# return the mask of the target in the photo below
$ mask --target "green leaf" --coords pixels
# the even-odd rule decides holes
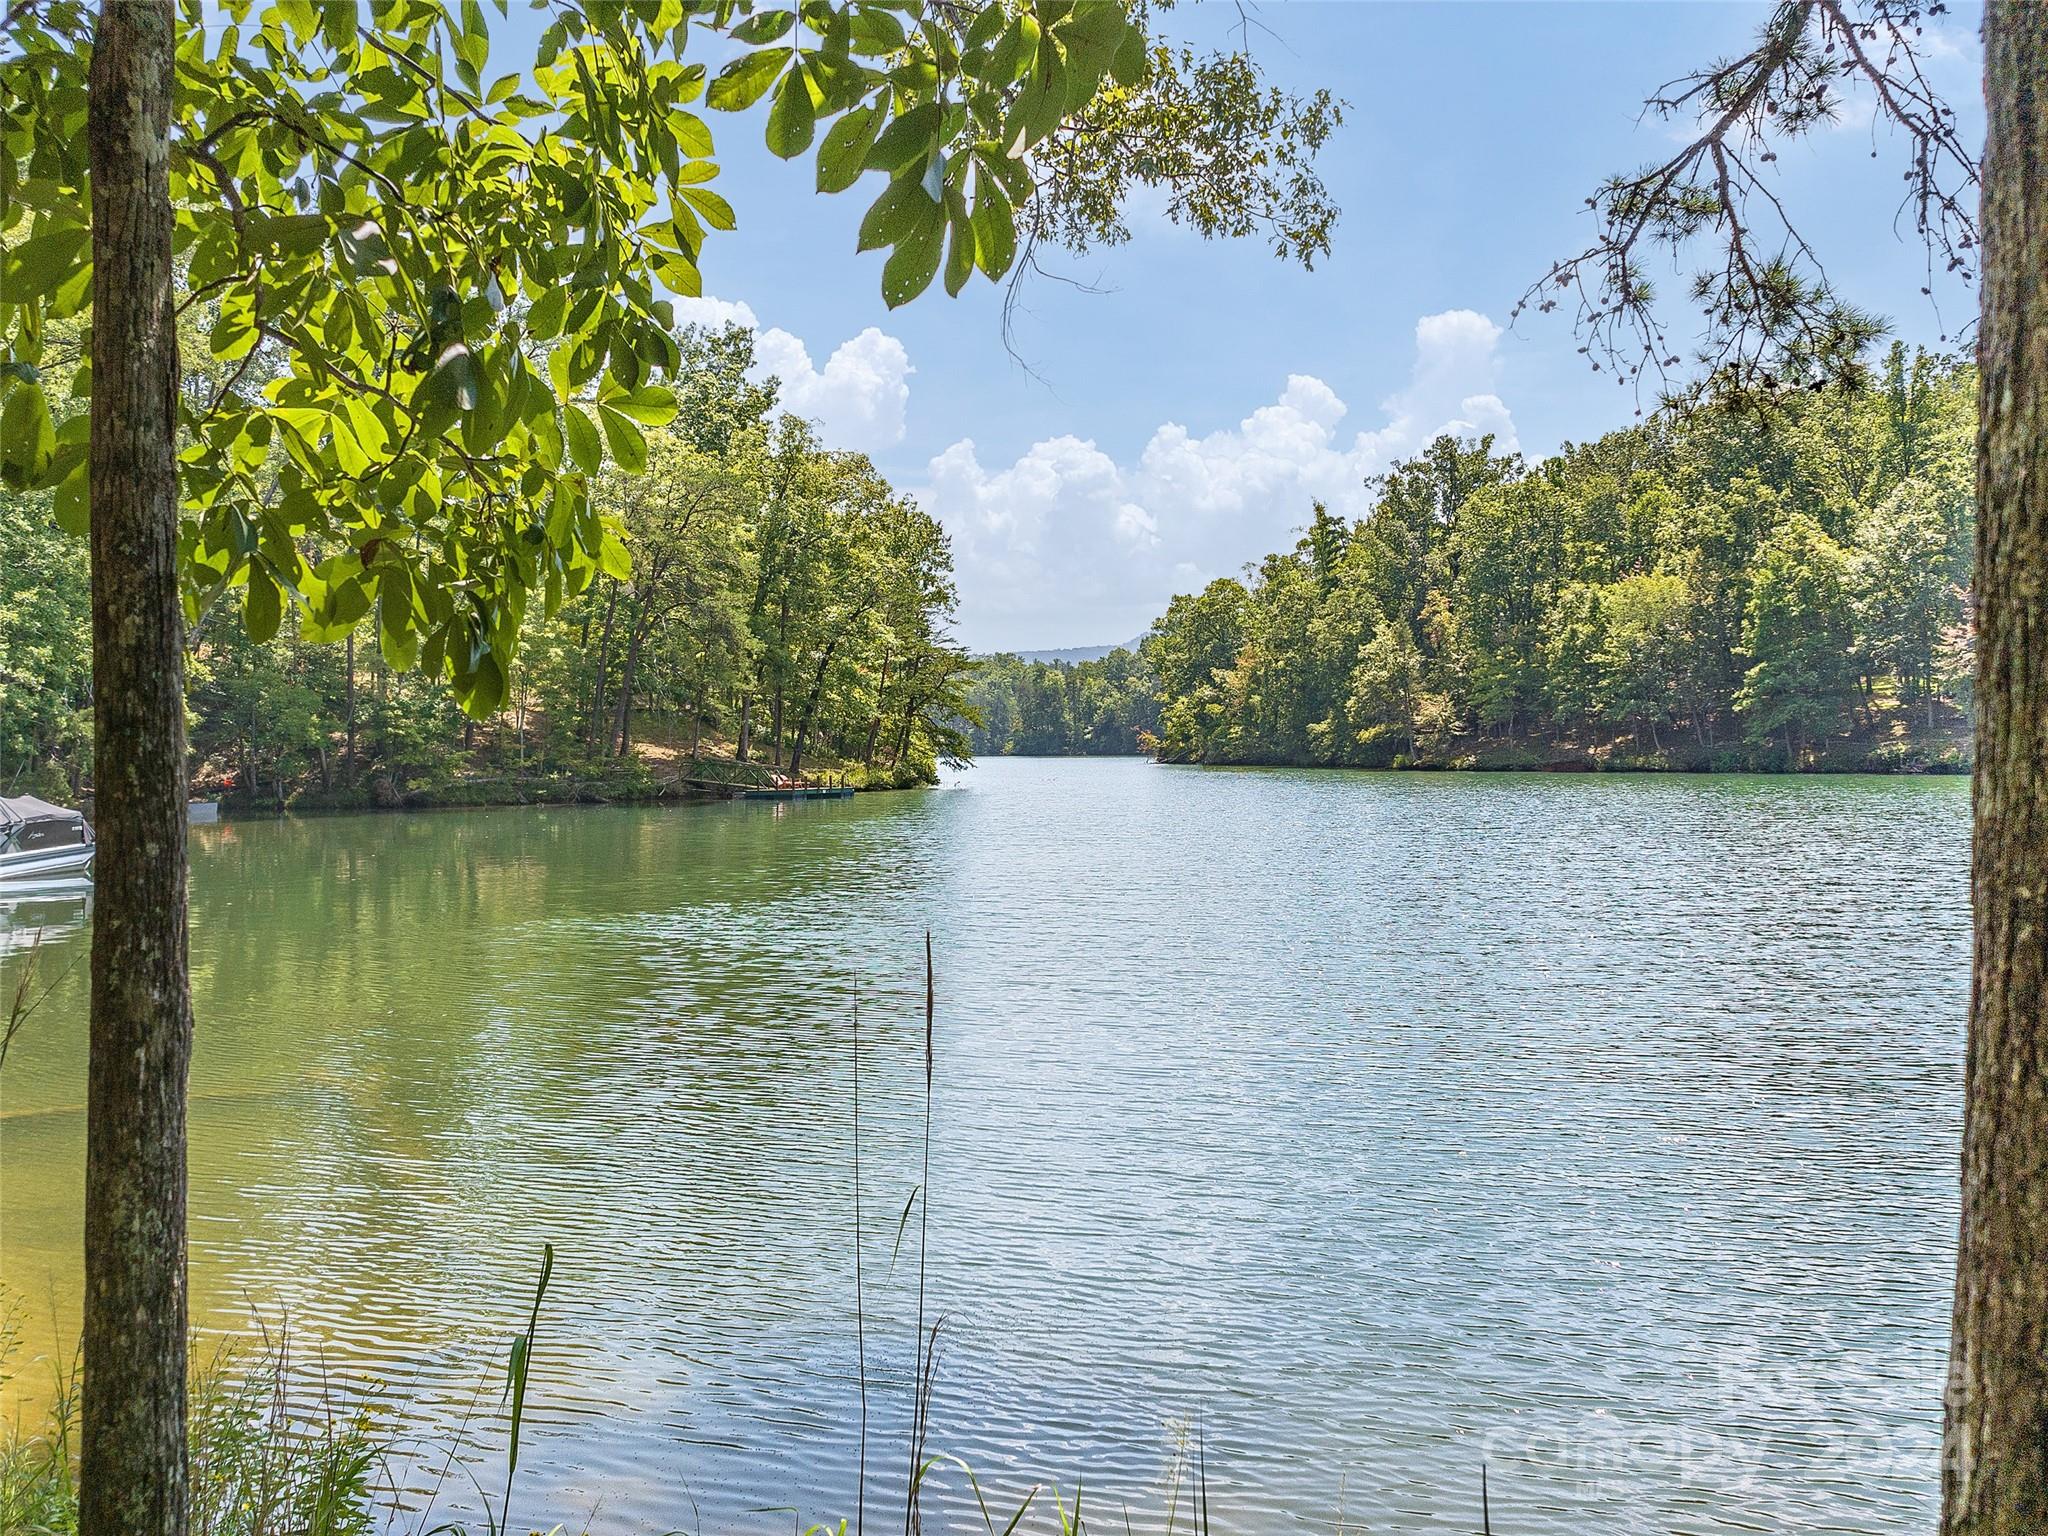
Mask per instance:
[[[477,372],[470,348],[460,340],[453,340],[445,346],[416,390],[414,398],[419,403],[460,412],[475,409],[479,396]]]
[[[245,606],[245,623],[250,639],[257,644],[265,644],[277,634],[281,620],[282,606],[280,590],[261,562],[252,562],[248,569],[248,585]]]
[[[1125,32],[1111,65],[1111,75],[1117,83],[1128,88],[1134,88],[1144,83],[1150,69],[1151,53],[1149,41],[1143,28],[1132,24]]]
[[[871,206],[860,225],[857,242],[857,251],[863,252],[895,244],[937,212],[937,206],[924,192],[916,176],[906,176],[893,181]]]
[[[287,256],[308,256],[318,251],[328,238],[329,222],[322,214],[291,214],[287,215],[254,215],[247,222],[249,244],[256,249],[274,251]]]
[[[938,206],[926,200],[931,217],[899,242],[884,266],[881,291],[888,307],[893,309],[913,300],[929,286],[938,269],[943,252],[946,221]]]
[[[55,426],[41,382],[18,381],[7,391],[4,406],[0,406],[0,482],[16,489],[28,489],[40,485],[56,454]]]
[[[705,104],[717,110],[736,111],[752,106],[770,87],[792,57],[792,50],[785,45],[749,53],[727,65],[713,81],[707,92]]]
[[[630,551],[611,529],[607,528],[604,532],[598,553],[600,567],[607,574],[620,581],[630,580],[632,575]]]
[[[730,204],[723,196],[705,187],[689,186],[681,189],[680,195],[687,204],[701,214],[707,223],[722,231],[730,231],[736,228],[736,217]]]
[[[767,120],[766,143],[771,153],[788,160],[810,148],[815,132],[815,108],[808,76],[800,62],[782,78]]]
[[[4,282],[0,282],[0,296],[7,304],[19,304],[51,294],[82,265],[89,262],[89,229],[75,223],[32,236],[5,252]]]
[[[238,360],[252,350],[259,338],[255,327],[256,309],[253,294],[245,289],[235,289],[227,293],[220,301],[215,323],[209,334],[208,345],[213,356],[224,361]]]
[[[900,51],[907,45],[907,38],[901,23],[886,9],[871,4],[859,6],[854,12],[851,23],[852,44],[856,51],[869,56]]]
[[[1076,108],[1092,97],[1102,78],[1110,71],[1129,27],[1120,0],[1082,0],[1057,32],[1066,49],[1070,75],[1068,91],[1069,105]]]
[[[868,153],[865,163],[868,168],[885,170],[895,174],[928,157],[942,125],[942,112],[936,102],[927,102],[898,116],[882,130]]]
[[[564,405],[563,418],[570,455],[577,467],[586,473],[595,474],[602,465],[602,443],[597,429],[582,410],[575,405]]]
[[[950,235],[945,274],[945,288],[949,296],[956,296],[963,288],[975,269],[977,237],[958,191],[949,194],[947,214]]]
[[[864,169],[864,162],[880,129],[882,114],[879,108],[866,105],[847,112],[828,131],[819,149],[817,160],[817,191],[835,193],[853,185]]]
[[[57,486],[53,498],[53,515],[59,527],[68,534],[81,537],[89,533],[89,476],[86,463],[82,460]]]
[[[327,592],[326,616],[330,624],[352,627],[368,614],[371,602],[359,576],[350,576]]]
[[[1007,20],[1003,6],[991,4],[983,9],[969,26],[964,40],[966,48],[970,51],[987,48],[1001,33]]]
[[[998,281],[1005,276],[1014,259],[1016,245],[1013,209],[998,180],[982,170],[977,173],[976,197],[972,217],[975,233],[976,263],[991,281]]]
[[[1019,12],[992,53],[988,69],[988,78],[991,84],[1003,86],[1015,81],[1036,55],[1041,29],[1028,10]]]
[[[396,275],[398,268],[390,253],[383,231],[375,220],[365,218],[346,228],[338,230],[335,236],[337,251],[344,266],[355,276]]]
[[[623,414],[644,425],[661,426],[673,421],[679,410],[673,390],[653,384],[643,384],[633,388],[608,391],[601,396],[599,404]]]
[[[794,12],[787,10],[769,10],[749,16],[731,29],[730,35],[737,41],[751,45],[757,45],[775,42],[789,31],[795,20]]]
[[[547,290],[532,306],[527,316],[527,331],[536,341],[549,341],[560,335],[566,318],[569,294],[567,288],[558,287]]]
[[[494,653],[486,652],[478,661],[473,671],[466,674],[461,702],[465,713],[475,719],[484,719],[495,713],[503,706],[507,693],[507,680],[502,666]]]
[[[396,671],[411,671],[418,655],[418,634],[413,624],[410,579],[402,566],[384,568],[380,576],[377,604],[380,650],[387,665]]]
[[[627,416],[601,403],[597,408],[606,441],[615,460],[630,473],[638,473],[646,467],[648,449],[644,436]]]

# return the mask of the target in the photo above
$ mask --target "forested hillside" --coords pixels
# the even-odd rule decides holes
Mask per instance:
[[[656,788],[679,754],[738,754],[797,775],[828,765],[862,783],[920,782],[967,745],[956,729],[968,661],[945,637],[954,601],[950,547],[936,520],[888,484],[863,455],[824,450],[805,423],[777,412],[775,385],[751,383],[752,334],[737,328],[684,331],[679,411],[672,422],[641,425],[610,411],[596,425],[572,409],[564,453],[596,474],[593,509],[624,533],[623,547],[593,583],[550,615],[529,610],[502,708],[480,721],[465,717],[439,679],[420,675],[366,606],[336,634],[289,606],[266,641],[253,641],[239,615],[249,591],[235,585],[189,616],[189,699],[195,780],[270,801],[394,804],[408,799],[517,797],[589,787],[616,794]],[[49,496],[0,491],[0,784],[77,795],[89,770],[90,656],[84,543],[55,527]],[[302,548],[308,568],[336,574],[365,551]],[[645,458],[646,475],[618,471]]]
[[[1160,718],[1156,679],[1140,655],[1120,646],[1104,657],[1082,661],[1031,661],[1006,653],[977,659],[975,673],[966,695],[969,706],[968,734],[974,755],[1118,755],[1149,750]]]
[[[1158,751],[1168,759],[1220,762],[1626,765],[1729,768],[1954,766],[1964,761],[1972,643],[1968,585],[1973,535],[1974,372],[1964,364],[1893,348],[1873,390],[1802,395],[1767,414],[1660,415],[1530,466],[1481,442],[1440,441],[1378,481],[1372,511],[1353,523],[1320,508],[1295,549],[1267,556],[1243,581],[1227,578],[1175,599],[1142,648],[1161,696]]]
[[[774,383],[753,384],[750,333],[689,331],[677,418],[612,442],[594,497],[632,551],[551,616],[529,613],[503,708],[480,722],[384,649],[374,612],[337,636],[291,610],[262,644],[230,617],[248,598],[238,586],[193,616],[190,700],[196,778],[274,802],[388,803],[551,783],[646,790],[681,756],[742,755],[797,775],[826,765],[872,783],[922,782],[947,755],[1135,753],[1214,763],[1596,764],[1682,767],[1959,766],[1966,754],[1974,380],[1964,364],[1894,349],[1871,392],[1803,396],[1771,415],[1664,415],[1531,465],[1480,442],[1441,441],[1377,481],[1373,510],[1355,523],[1318,509],[1297,547],[1173,602],[1140,647],[1077,663],[967,657],[945,637],[953,606],[950,547],[938,523],[858,455],[826,451],[801,421],[777,413]],[[90,679],[84,546],[54,527],[48,497],[0,491],[0,786],[78,794],[86,778]],[[621,475],[612,461],[644,452],[649,473]],[[599,462],[572,429],[565,452]]]

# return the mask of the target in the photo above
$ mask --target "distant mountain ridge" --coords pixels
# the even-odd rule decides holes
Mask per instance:
[[[1140,636],[1120,644],[1070,647],[1065,648],[1003,652],[988,652],[983,654],[1008,654],[1017,656],[1022,661],[1033,663],[1057,663],[1074,664],[1102,659],[1117,650],[1136,651],[1144,637]]]

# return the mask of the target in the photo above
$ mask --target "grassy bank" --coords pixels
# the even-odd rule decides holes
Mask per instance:
[[[370,1536],[377,1526],[376,1480],[384,1454],[367,1413],[336,1408],[309,1410],[290,1401],[290,1353],[280,1344],[243,1359],[223,1354],[195,1374],[189,1395],[190,1471],[190,1530],[193,1536]],[[0,1531],[10,1536],[72,1536],[78,1529],[75,1389],[67,1379],[42,1427],[31,1432],[14,1425],[0,1440]]]

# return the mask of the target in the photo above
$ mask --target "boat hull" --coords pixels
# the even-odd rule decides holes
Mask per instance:
[[[89,871],[96,852],[95,844],[83,843],[30,851],[0,852],[0,883],[42,881],[80,875]]]

